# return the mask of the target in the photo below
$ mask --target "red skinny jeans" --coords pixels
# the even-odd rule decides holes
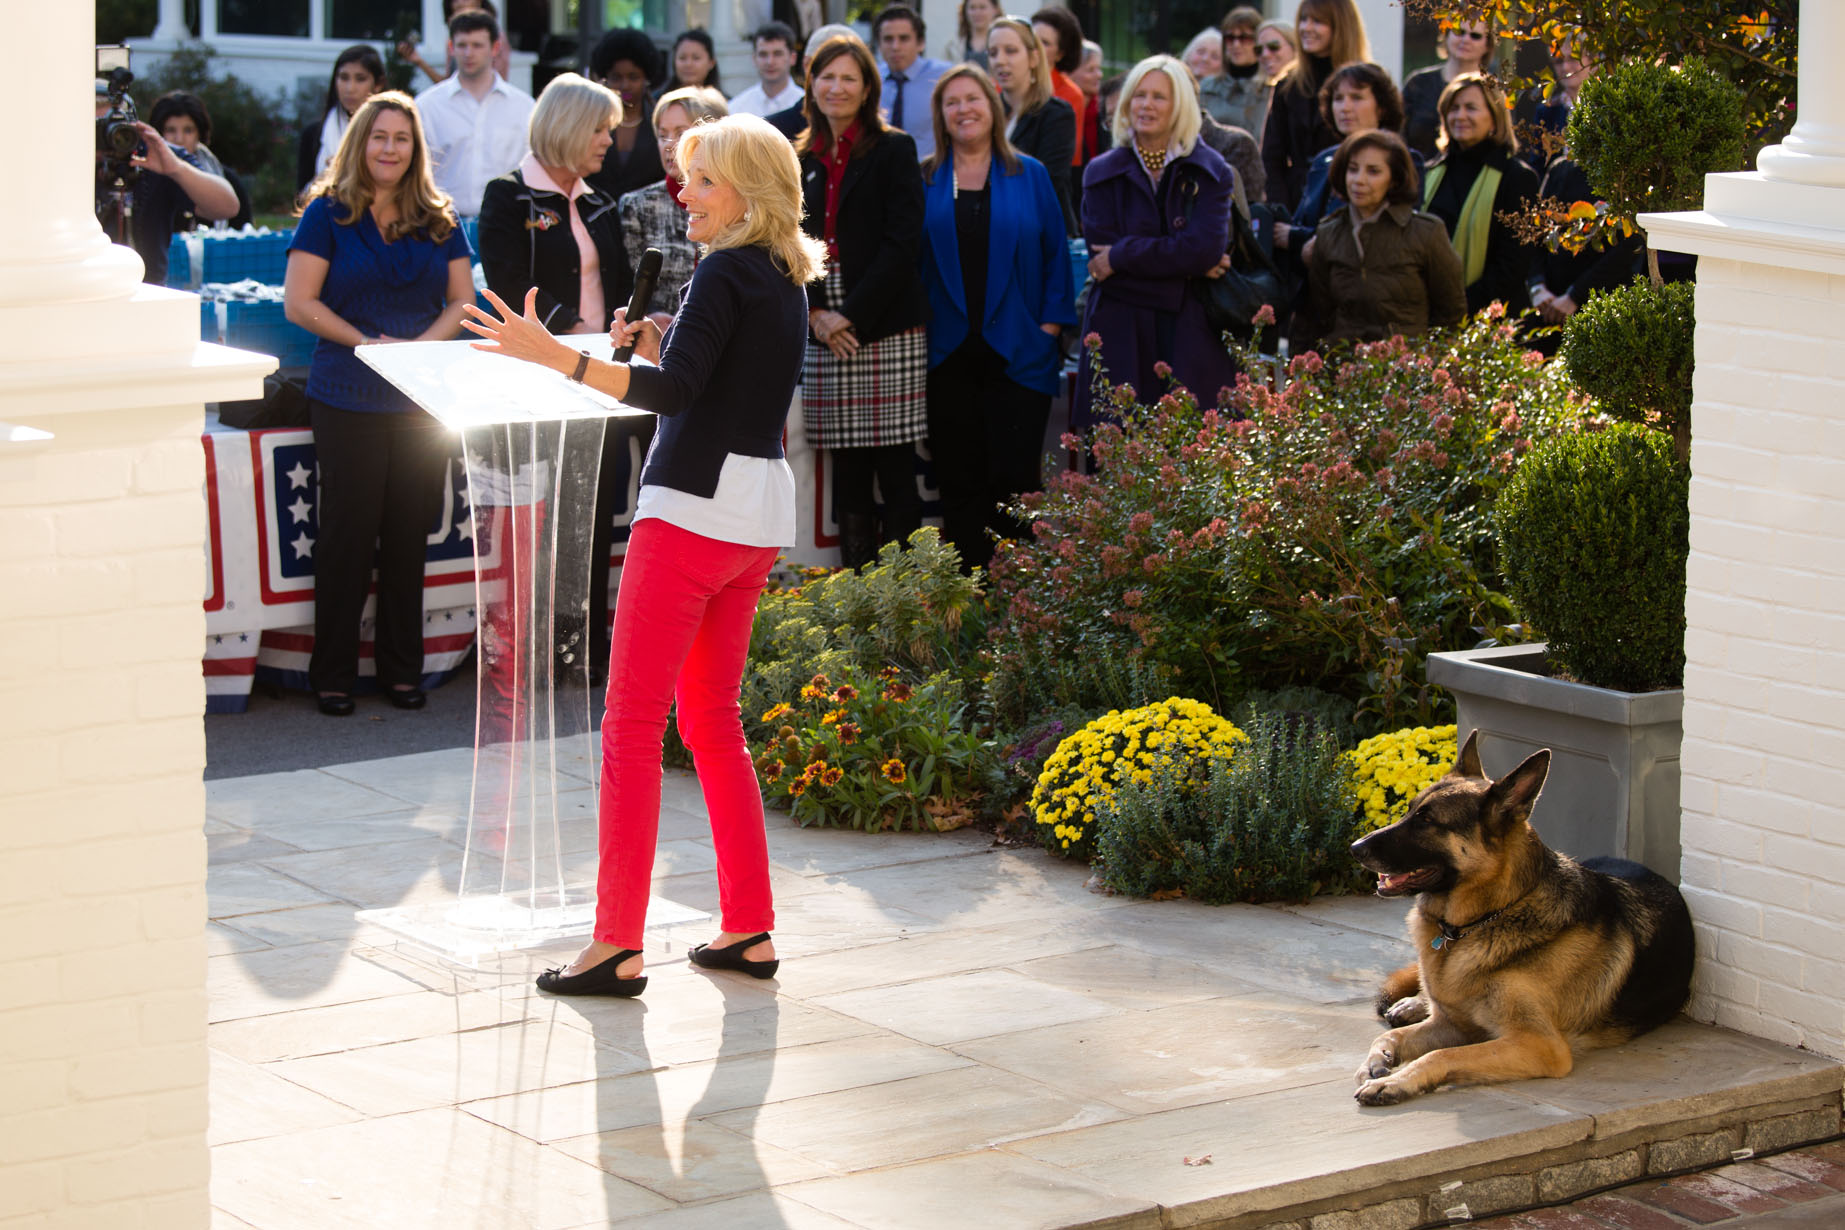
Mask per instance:
[[[723,931],[749,934],[773,929],[773,916],[763,802],[741,723],[739,699],[754,613],[778,550],[714,540],[652,517],[632,528],[617,595],[605,713],[601,729],[603,758],[599,807],[599,868],[595,939],[627,949],[641,949],[658,830],[665,726],[676,697],[678,730],[692,752],[714,835]]]

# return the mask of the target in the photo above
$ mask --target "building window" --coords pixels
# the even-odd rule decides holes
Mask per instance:
[[[327,0],[327,37],[338,40],[384,40],[395,34],[407,34],[418,27],[422,7],[413,0]]]
[[[218,31],[224,34],[243,34],[306,38],[310,32],[310,0],[218,0]]]

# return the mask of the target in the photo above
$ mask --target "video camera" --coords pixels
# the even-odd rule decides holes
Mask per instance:
[[[135,105],[127,90],[135,78],[129,68],[130,48],[124,45],[95,47],[96,79],[104,85],[97,90],[100,99],[105,89],[109,110],[95,119],[97,170],[96,212],[106,229],[118,230],[117,240],[124,243],[132,192],[141,171],[132,160],[144,142]]]

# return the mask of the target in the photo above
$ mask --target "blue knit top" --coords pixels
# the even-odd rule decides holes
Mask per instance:
[[[643,467],[642,484],[663,486],[708,498],[715,494],[727,454],[764,458],[782,458],[782,434],[803,361],[807,328],[807,291],[778,269],[766,248],[757,246],[714,251],[699,261],[679,311],[663,340],[659,367],[633,366],[626,402],[664,418]]]
[[[341,224],[347,209],[329,197],[318,197],[308,205],[298,223],[288,250],[306,252],[329,261],[320,301],[367,337],[414,338],[428,328],[446,307],[450,261],[470,259],[470,251],[459,226],[442,243],[410,235],[387,244],[368,210],[352,225]],[[308,397],[342,410],[366,412],[405,412],[414,408],[412,401],[356,356],[352,348],[321,338],[314,352],[306,389]]]

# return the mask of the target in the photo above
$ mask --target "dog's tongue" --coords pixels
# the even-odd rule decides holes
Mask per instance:
[[[1399,887],[1402,883],[1410,878],[1411,873],[1393,874],[1380,873],[1378,884],[1380,890],[1388,891]]]

